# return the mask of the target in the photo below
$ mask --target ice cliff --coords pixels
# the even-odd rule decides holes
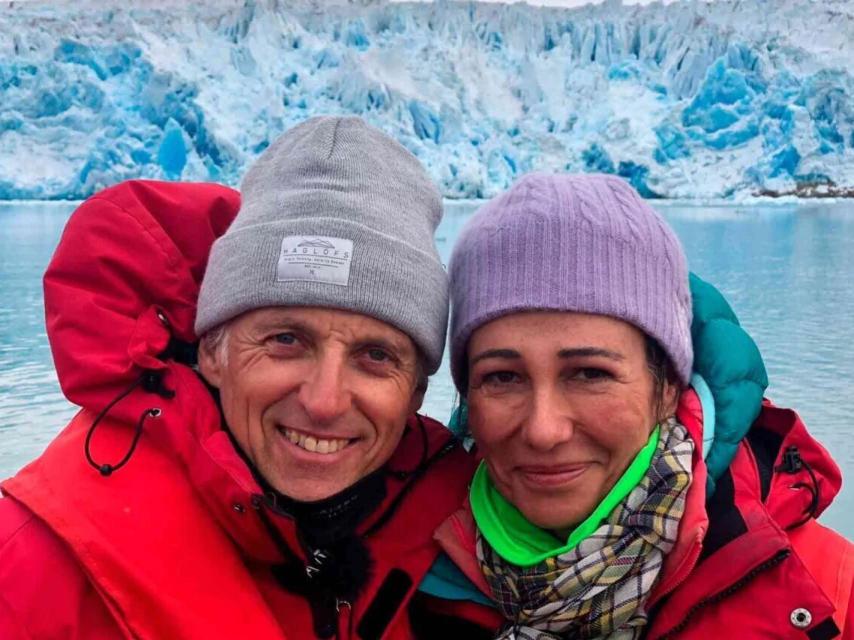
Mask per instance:
[[[526,171],[605,171],[623,175],[648,197],[733,197],[825,185],[839,188],[854,187],[854,5],[851,1],[749,0],[623,6],[617,1],[571,10],[512,5],[444,2],[402,4],[256,0],[217,0],[195,8],[173,0],[132,3],[92,0],[72,3],[0,3],[0,198],[81,198],[104,186],[132,177],[216,181],[238,184],[244,168],[281,131],[315,113],[356,113],[390,133],[423,161],[447,197],[488,197],[507,186]]]

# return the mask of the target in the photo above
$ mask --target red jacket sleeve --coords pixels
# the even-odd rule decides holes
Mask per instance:
[[[844,628],[842,630],[842,634],[841,636],[842,640],[854,640],[854,615],[851,614],[854,613],[854,588],[851,588],[849,599],[848,608],[845,620]]]
[[[0,638],[7,640],[32,640],[26,632],[9,605],[0,594]]]

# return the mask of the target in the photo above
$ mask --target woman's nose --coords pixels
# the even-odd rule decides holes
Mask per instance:
[[[548,451],[572,438],[574,427],[572,419],[557,391],[550,387],[533,390],[530,406],[530,410],[522,425],[522,434],[527,444],[537,451]]]

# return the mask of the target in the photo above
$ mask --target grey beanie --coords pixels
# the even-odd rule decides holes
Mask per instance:
[[[359,118],[322,116],[309,119],[280,136],[251,166],[242,182],[242,207],[230,228],[213,246],[199,295],[195,328],[197,336],[249,310],[271,306],[316,306],[354,311],[389,323],[409,335],[425,356],[428,376],[437,370],[443,354],[448,314],[448,282],[435,246],[434,233],[442,217],[441,196],[417,159],[397,142]]]

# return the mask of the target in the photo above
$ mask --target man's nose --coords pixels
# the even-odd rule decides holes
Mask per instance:
[[[527,444],[537,451],[548,451],[572,438],[574,430],[574,423],[570,413],[566,408],[558,390],[549,385],[545,385],[539,388],[534,388],[532,393],[529,412],[522,423],[522,435]]]
[[[308,376],[300,387],[298,398],[309,419],[318,424],[323,424],[331,422],[340,417],[347,411],[351,403],[351,394],[345,383],[345,358],[343,354],[331,353],[323,353],[315,360],[314,365]]]

